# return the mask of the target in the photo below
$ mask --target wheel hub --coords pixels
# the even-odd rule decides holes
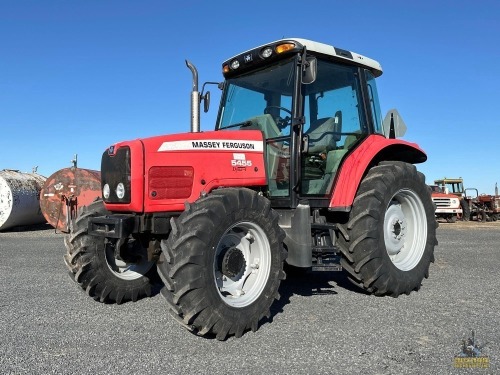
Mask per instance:
[[[401,205],[397,202],[393,202],[389,207],[386,213],[386,217],[384,225],[385,229],[384,230],[385,243],[387,251],[391,256],[399,253],[404,245],[406,231],[405,216],[401,208]]]
[[[237,248],[232,247],[232,248],[227,249],[222,258],[222,262],[221,267],[222,274],[228,277],[233,278],[237,276],[242,273],[245,268],[246,264],[244,255],[243,255],[242,251]]]
[[[403,271],[407,271],[412,269],[420,262],[426,246],[427,230],[427,219],[424,206],[418,194],[411,190],[407,189],[400,189],[393,197],[386,210],[384,221],[384,239],[386,250],[392,263],[398,268]]]
[[[403,222],[400,220],[395,220],[392,225],[393,225],[392,234],[393,232],[393,237],[398,240],[400,240],[401,239],[403,235],[402,230],[403,232]]]
[[[105,254],[108,267],[115,276],[123,280],[135,280],[142,277],[154,266],[155,262],[147,260],[147,256],[145,253],[146,249],[142,248],[138,242],[133,241],[133,242],[127,244],[126,254],[128,254],[125,259],[116,255],[113,246],[106,246],[105,250]],[[134,251],[138,252],[133,256],[129,255]]]
[[[262,228],[254,222],[242,221],[231,226],[222,236],[215,250],[214,267],[214,278],[217,289],[223,301],[231,307],[245,307],[257,300],[266,286],[270,274],[271,260],[270,244],[266,234]]]

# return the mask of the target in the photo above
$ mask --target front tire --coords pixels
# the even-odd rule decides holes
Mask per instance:
[[[88,222],[90,217],[105,215],[107,212],[101,199],[83,208],[73,224],[73,230],[69,235],[65,235],[65,243],[67,251],[64,257],[64,261],[70,272],[71,278],[91,297],[95,300],[102,302],[118,304],[129,301],[136,301],[146,296],[151,296],[156,285],[160,283],[153,261],[147,261],[146,250],[141,246],[139,241],[131,239],[128,244],[136,255],[140,255],[141,260],[135,263],[127,263],[114,257],[114,251],[109,245],[105,245],[104,238],[88,235]]]
[[[446,217],[446,221],[449,223],[455,223],[457,219],[457,216],[452,214],[450,214],[450,215]]]
[[[341,261],[344,268],[349,274],[349,279],[355,284],[370,293],[377,295],[388,295],[396,297],[403,293],[407,294],[420,288],[423,279],[428,277],[430,263],[434,261],[434,248],[437,243],[436,236],[437,223],[435,217],[434,208],[429,189],[425,183],[425,177],[411,164],[400,162],[384,162],[371,169],[361,183],[353,203],[349,221],[344,227],[339,236],[339,244],[343,257]]]
[[[162,245],[165,261],[158,263],[158,271],[165,284],[161,292],[169,303],[170,311],[184,326],[200,336],[211,333],[220,341],[231,335],[239,337],[249,329],[256,331],[260,320],[265,316],[270,317],[270,308],[275,299],[279,299],[278,289],[281,281],[286,277],[283,268],[286,253],[282,244],[285,234],[278,224],[278,214],[270,208],[270,201],[251,190],[243,189],[219,189],[190,205],[186,205],[186,210],[176,219],[172,219],[172,231],[167,241],[162,241]]]

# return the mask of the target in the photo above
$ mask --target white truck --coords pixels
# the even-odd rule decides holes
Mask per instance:
[[[431,185],[431,196],[434,203],[436,207],[435,214],[437,219],[445,219],[448,223],[452,223],[456,222],[457,218],[461,219],[462,217],[463,211],[461,207],[460,200],[456,195],[450,194],[444,189],[438,185]]]

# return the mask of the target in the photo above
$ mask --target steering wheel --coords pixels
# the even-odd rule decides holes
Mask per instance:
[[[291,116],[287,116],[284,118],[277,116],[274,118],[277,126],[281,130],[287,127],[287,126],[291,124],[292,113],[289,109],[279,106],[266,106],[264,110],[264,114],[270,114],[270,109],[278,109],[283,111],[289,114]]]

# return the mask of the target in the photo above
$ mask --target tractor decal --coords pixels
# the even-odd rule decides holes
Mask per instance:
[[[214,149],[232,151],[244,150],[262,152],[263,150],[263,142],[259,141],[237,140],[227,140],[220,139],[216,140],[193,140],[171,141],[163,142],[158,149],[158,152],[173,151],[184,151],[202,149]]]

